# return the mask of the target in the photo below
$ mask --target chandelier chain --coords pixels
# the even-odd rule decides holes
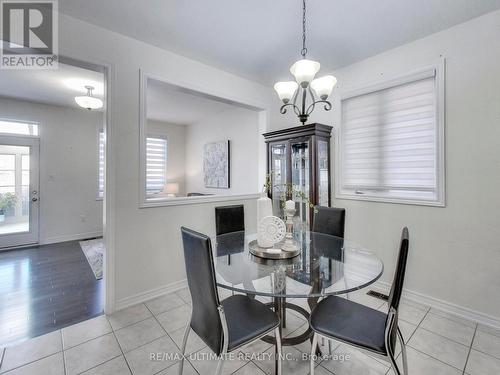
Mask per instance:
[[[303,28],[302,33],[302,47],[301,54],[303,58],[306,58],[307,51],[306,44],[306,0],[303,0],[303,20],[302,24]]]

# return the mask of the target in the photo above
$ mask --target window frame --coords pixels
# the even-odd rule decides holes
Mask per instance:
[[[0,132],[0,136],[7,136],[31,138],[36,138],[36,139],[40,138],[41,130],[41,124],[39,121],[25,120],[15,118],[1,117],[0,116],[0,121],[13,123],[24,124],[33,126],[34,124],[37,128],[37,133],[39,133],[35,135],[33,134],[11,133]]]
[[[386,79],[370,85],[354,90],[349,91],[341,95],[339,109],[339,125],[337,131],[337,142],[335,164],[335,199],[341,199],[389,203],[442,207],[446,207],[446,190],[445,183],[446,169],[445,158],[445,61],[443,57],[436,63],[390,79]],[[343,101],[354,97],[372,93],[400,85],[417,81],[429,76],[432,71],[435,73],[436,101],[436,190],[437,196],[435,200],[416,199],[408,198],[399,198],[388,195],[368,193],[358,194],[353,190],[352,192],[346,192],[342,187],[342,105]]]

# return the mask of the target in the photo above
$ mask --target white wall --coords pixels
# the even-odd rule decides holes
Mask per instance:
[[[115,165],[107,171],[108,182],[115,183],[116,188],[107,191],[106,207],[107,213],[106,228],[114,228],[114,236],[106,240],[114,244],[115,252],[113,281],[115,285],[115,296],[109,296],[121,306],[140,300],[149,292],[156,291],[185,278],[183,259],[180,237],[180,226],[184,225],[206,233],[215,233],[213,207],[225,202],[139,209],[139,69],[162,80],[198,91],[255,107],[266,109],[270,102],[270,90],[264,86],[138,41],[61,14],[59,22],[60,34],[60,54],[85,61],[109,63],[112,67],[111,88],[111,121],[108,135],[109,161]],[[255,200],[244,200],[248,230],[255,231]],[[259,127],[265,127],[266,116],[259,116]],[[260,166],[265,164],[259,159]],[[260,158],[266,155],[260,152]]]
[[[409,226],[411,239],[406,284],[407,289],[500,319],[500,279],[499,275],[500,257],[500,172],[500,10],[333,72],[340,82],[335,94],[335,108],[339,108],[338,96],[344,91],[369,85],[385,77],[397,76],[436,62],[442,55],[446,61],[446,208],[441,208],[344,200],[335,200],[334,205],[347,208],[346,236],[376,251],[382,256],[385,266],[384,281],[390,282],[395,266],[396,250],[401,228]],[[311,120],[339,127],[339,111],[326,113],[318,108]],[[277,113],[279,104],[276,98],[271,124],[274,129],[297,124],[292,116],[282,116]]]
[[[212,194],[237,194],[256,193],[260,191],[258,184],[258,144],[260,140],[258,133],[258,113],[247,109],[235,107],[198,122],[187,126],[186,141],[186,192],[198,192]],[[214,142],[223,140],[230,140],[230,189],[205,188],[203,178],[203,150],[206,143]]]
[[[167,183],[179,183],[179,196],[186,195],[186,180],[185,176],[186,162],[185,158],[186,144],[186,126],[151,120],[148,120],[147,125],[147,133],[153,135],[160,135],[167,138]]]
[[[94,236],[102,234],[102,201],[97,201],[98,129],[102,124],[102,113],[70,108],[54,106],[4,98],[0,98],[0,118],[34,121],[40,123],[40,187],[39,191],[40,217],[40,244]]]

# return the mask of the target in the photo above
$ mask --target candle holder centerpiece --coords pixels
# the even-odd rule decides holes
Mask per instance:
[[[286,229],[285,240],[281,248],[284,251],[291,252],[295,252],[299,251],[299,247],[297,243],[294,239],[293,232],[293,218],[296,212],[295,203],[292,199],[285,202],[284,212],[286,217],[285,225],[286,223]]]

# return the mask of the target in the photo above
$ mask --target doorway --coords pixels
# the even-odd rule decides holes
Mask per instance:
[[[105,268],[107,253],[104,243],[104,218],[106,198],[106,135],[108,115],[107,98],[108,67],[61,57],[58,70],[0,71],[0,347],[13,345],[17,342],[53,331],[103,314],[108,280]],[[93,86],[92,95],[103,103],[100,108],[87,108],[87,86]]]

